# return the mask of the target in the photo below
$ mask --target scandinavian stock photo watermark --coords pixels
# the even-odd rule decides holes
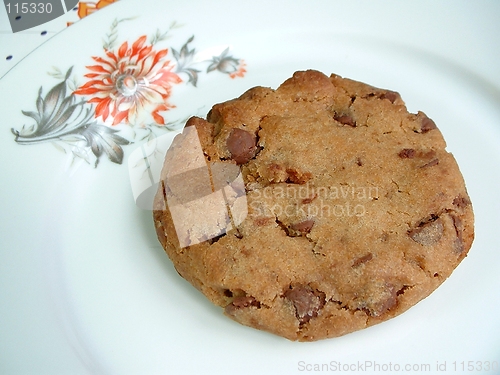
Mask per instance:
[[[270,217],[294,220],[310,220],[321,217],[342,217],[359,218],[365,216],[368,211],[367,204],[378,199],[380,194],[378,186],[357,186],[353,183],[328,183],[323,186],[307,182],[302,184],[286,182],[262,184],[251,187],[245,186],[242,169],[236,164],[223,161],[206,161],[196,127],[191,126],[183,129],[182,133],[163,136],[140,146],[129,158],[129,171],[130,181],[136,205],[144,209],[153,210],[153,197],[158,191],[163,192],[164,209],[168,206],[176,231],[180,245],[184,247],[209,240],[222,235],[239,226],[248,216],[252,219]]]
[[[307,183],[303,185],[291,184],[271,185],[252,191],[250,204],[253,216],[260,216],[265,215],[266,209],[270,211],[277,216],[328,217],[355,216],[359,217],[364,216],[367,212],[366,203],[370,201],[377,200],[379,196],[379,188],[375,186],[354,186],[345,184],[341,184],[334,186],[314,186]]]

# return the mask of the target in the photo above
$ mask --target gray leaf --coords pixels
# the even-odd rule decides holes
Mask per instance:
[[[65,76],[65,81],[69,78],[72,72],[73,66],[69,68]]]
[[[64,81],[55,86],[49,91],[45,97],[44,101],[43,116],[45,118],[51,118],[53,114],[58,108],[64,99],[66,95],[66,82]]]
[[[23,109],[21,112],[26,116],[33,118],[38,124],[41,120],[39,114],[34,112],[28,111],[24,111]]]
[[[72,102],[73,100],[63,102],[57,112],[51,120],[49,125],[48,123],[46,127],[47,131],[48,130],[56,128],[57,129],[63,129],[69,119],[72,115],[79,104],[72,105],[68,107],[67,104]]]
[[[214,60],[207,68],[207,73],[209,73],[216,70],[217,69],[220,62],[214,59]]]
[[[41,96],[42,92],[42,87],[40,87],[38,94],[38,95],[36,103],[37,110],[41,115],[43,112],[44,102]]]
[[[82,134],[87,140],[87,142],[95,156],[99,158],[104,152],[113,163],[121,164],[123,160],[123,149],[119,146],[131,143],[117,134],[115,134],[117,131],[108,127],[94,123],[93,122]]]

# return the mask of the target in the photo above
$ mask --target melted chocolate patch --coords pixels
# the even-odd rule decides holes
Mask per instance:
[[[325,303],[325,297],[324,293],[314,290],[307,285],[296,285],[291,287],[284,293],[284,297],[291,301],[295,309],[297,318],[301,324],[307,323],[312,318],[316,317],[320,309],[322,309]]]
[[[314,220],[310,219],[309,220],[305,220],[291,225],[290,227],[292,230],[300,232],[303,235],[309,233],[313,227],[315,223]]]
[[[443,234],[444,228],[443,224],[439,218],[432,218],[431,220],[420,224],[418,227],[411,230],[408,233],[411,239],[420,244],[426,246],[430,246],[436,244],[441,238]]]

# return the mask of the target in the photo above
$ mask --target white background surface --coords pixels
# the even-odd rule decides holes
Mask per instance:
[[[434,374],[437,364],[447,363],[447,373],[482,373],[453,370],[452,361],[500,361],[499,274],[500,254],[497,243],[500,180],[498,176],[500,131],[500,42],[500,2],[422,1],[418,2],[360,1],[263,2],[179,2],[122,0],[60,33],[30,55],[0,80],[2,126],[0,130],[0,165],[3,178],[0,197],[0,374],[144,374],[245,373],[282,374],[302,373],[299,361],[309,364],[370,362],[381,364],[430,364]],[[102,38],[113,18],[143,13],[124,34],[131,40],[175,19],[185,21],[187,30],[194,33],[202,45],[229,43],[248,64],[248,76],[227,87],[209,79],[197,89],[197,99],[208,108],[216,101],[227,99],[254,85],[276,86],[297,69],[317,68],[399,91],[411,111],[424,110],[440,127],[465,176],[476,214],[476,239],[468,257],[436,292],[401,316],[380,325],[336,339],[312,343],[295,343],[233,323],[177,275],[155,238],[150,213],[133,206],[126,167],[104,163],[96,169],[83,167],[70,174],[64,169],[64,158],[49,145],[20,147],[15,143],[9,129],[27,122],[20,112],[33,106],[38,88],[47,81],[45,73],[55,62],[62,67],[88,65],[88,56],[98,54]],[[1,48],[14,42],[2,33]],[[188,98],[178,98],[179,105],[193,105]]]

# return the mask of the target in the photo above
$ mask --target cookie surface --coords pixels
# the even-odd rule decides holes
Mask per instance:
[[[436,124],[422,112],[409,113],[398,93],[380,89],[335,75],[328,77],[317,71],[297,72],[277,89],[258,87],[249,90],[240,97],[214,106],[205,120],[194,117],[189,120],[183,133],[177,136],[167,154],[155,203],[154,220],[159,240],[179,273],[229,316],[242,324],[271,332],[291,340],[310,341],[343,335],[378,323],[400,314],[427,296],[444,281],[467,254],[474,237],[472,206],[461,174],[453,156],[445,150],[446,144]]]

